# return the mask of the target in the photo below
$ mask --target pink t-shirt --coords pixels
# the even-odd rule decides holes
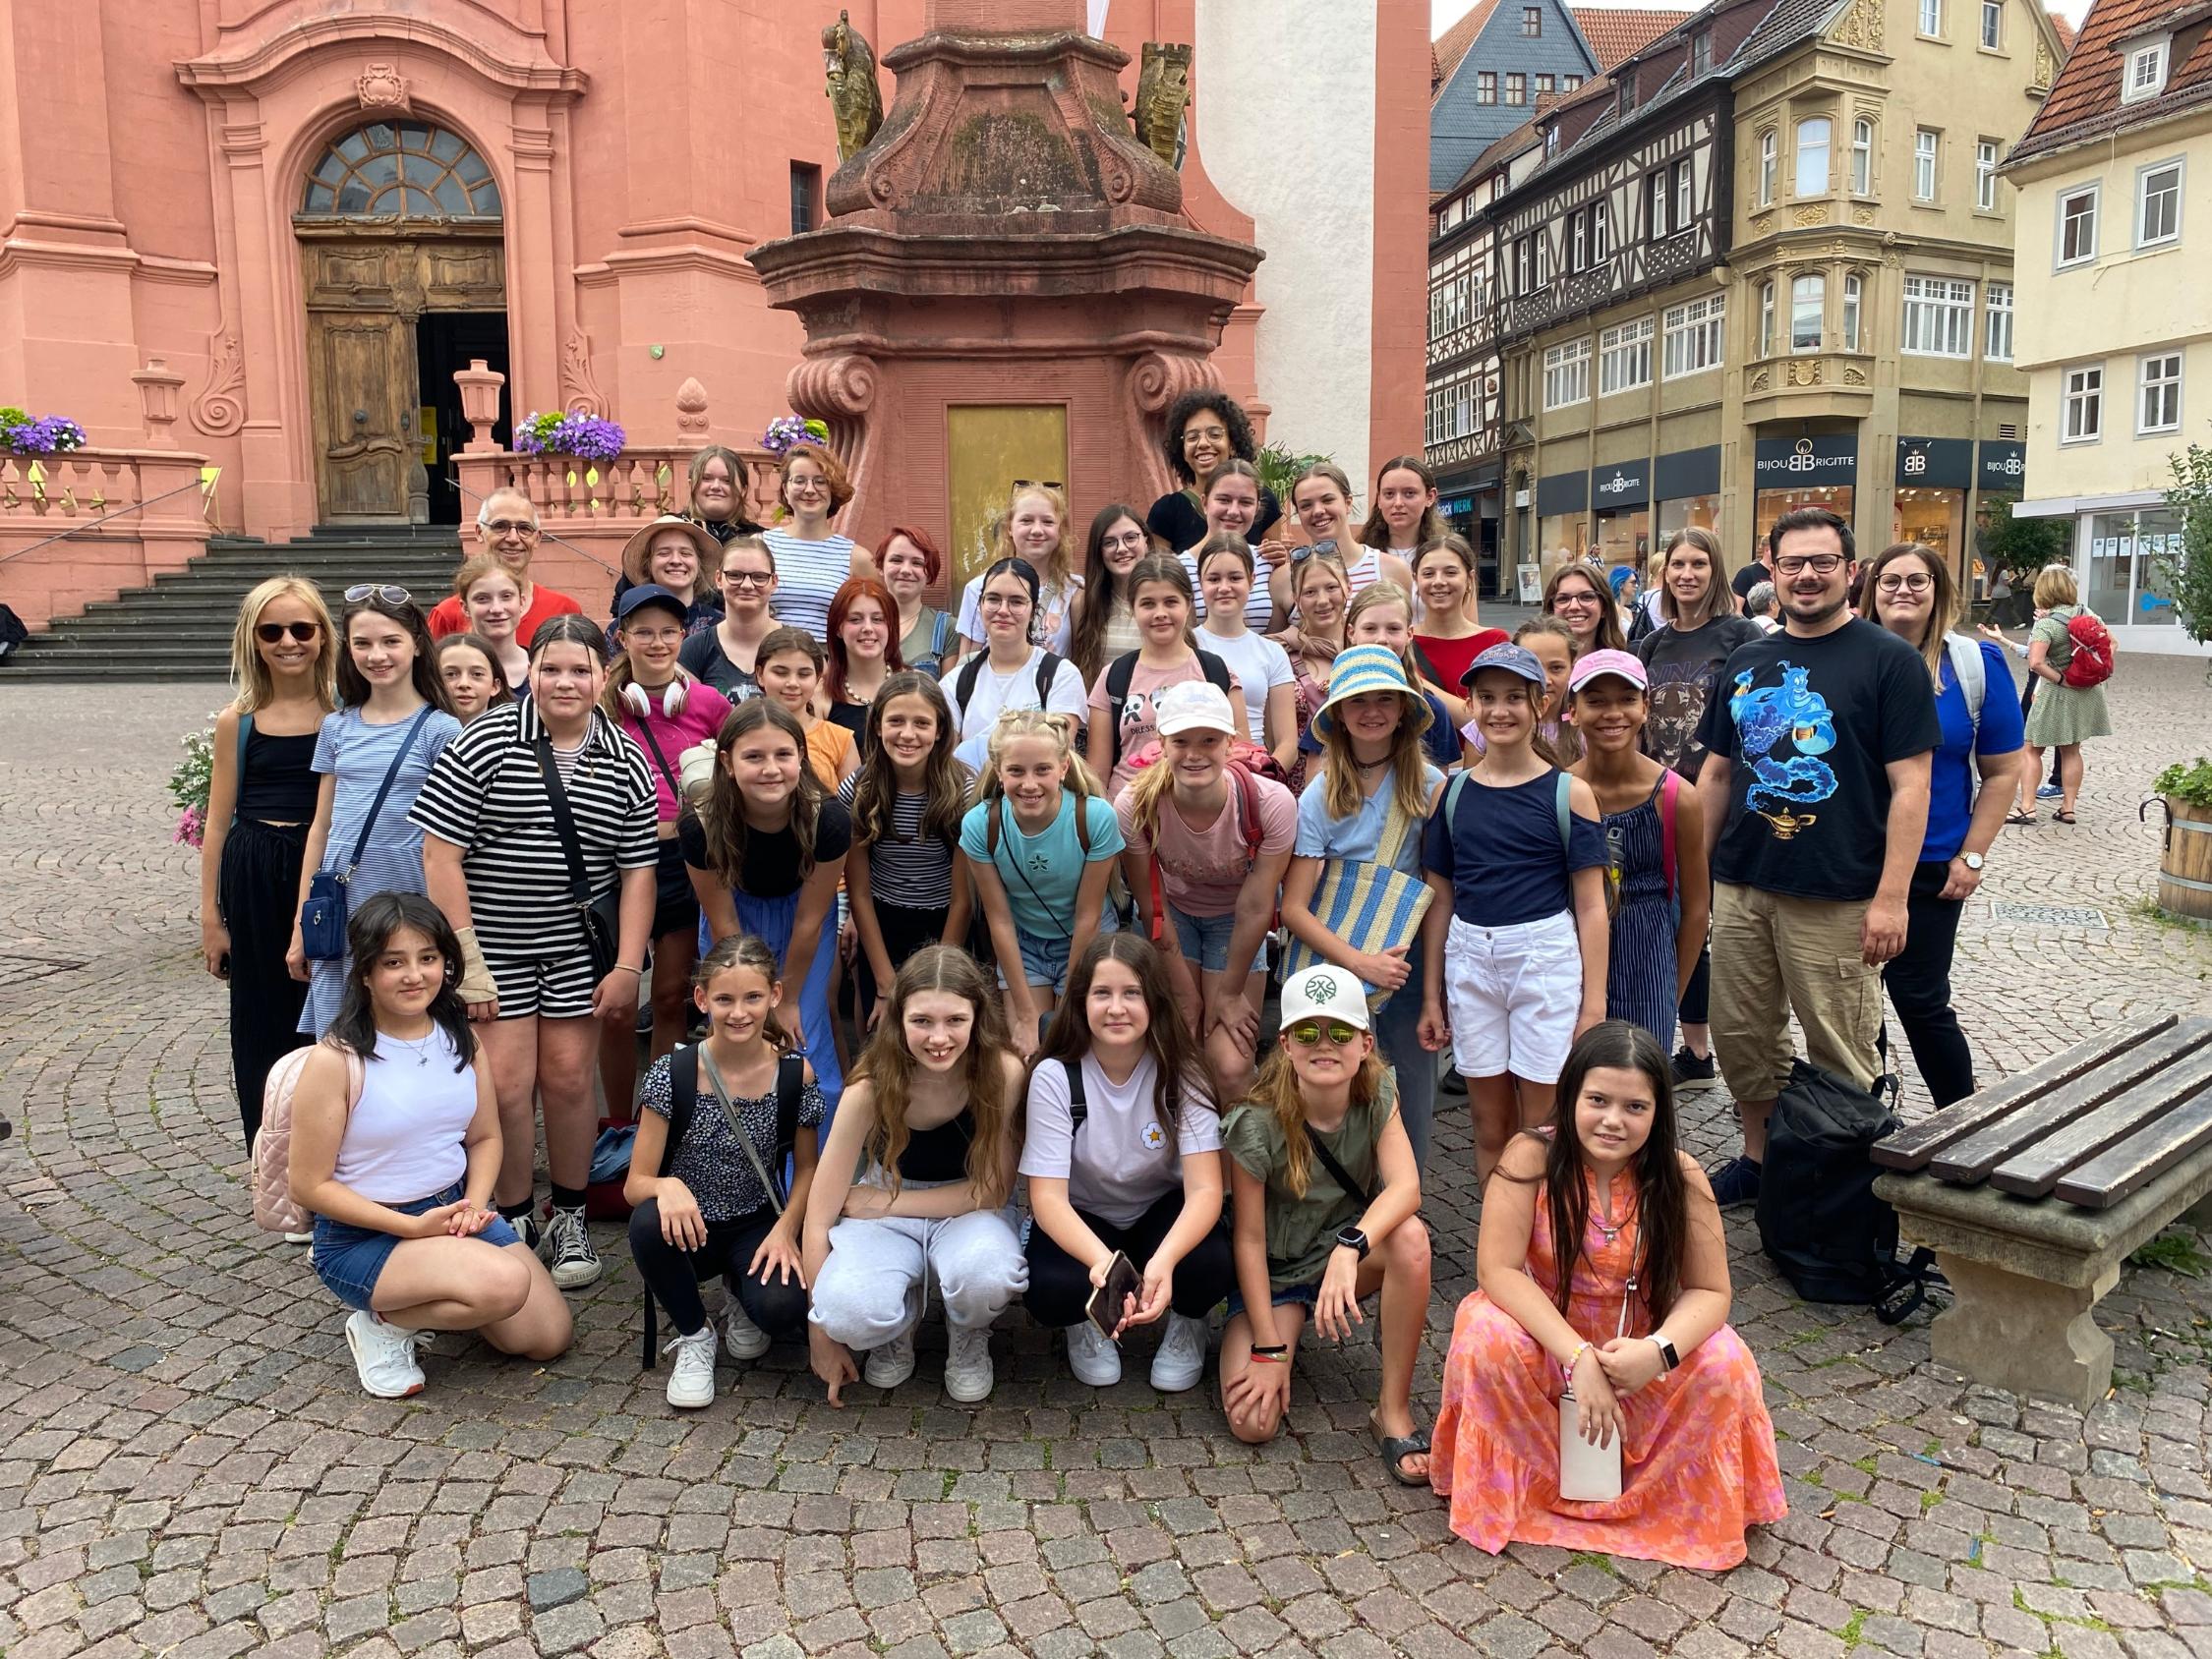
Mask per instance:
[[[1174,908],[1190,917],[1217,917],[1233,913],[1251,872],[1241,787],[1231,776],[1224,809],[1211,826],[1193,830],[1169,795],[1159,803],[1157,846],[1138,830],[1126,792],[1116,798],[1116,809],[1128,849],[1145,857],[1157,852],[1165,897]],[[1289,852],[1294,845],[1298,803],[1289,788],[1256,775],[1251,780],[1260,825],[1260,854]]]
[[[1194,654],[1184,662],[1171,668],[1152,667],[1138,658],[1134,665],[1128,697],[1122,712],[1118,759],[1105,786],[1108,797],[1117,796],[1134,773],[1130,760],[1145,744],[1158,741],[1153,707],[1158,692],[1176,684],[1205,680],[1203,670]],[[1111,706],[1107,686],[1111,664],[1090,688],[1089,705],[1094,714],[1105,715]],[[1232,673],[1230,691],[1233,708],[1242,694]]]
[[[642,732],[646,722],[669,772],[680,778],[682,750],[714,738],[732,710],[726,698],[701,680],[690,683],[680,712],[672,716],[662,713],[662,692],[647,693],[653,711],[645,723],[625,705],[620,721],[621,728],[645,756],[656,792],[659,822],[671,823],[678,817],[681,802],[671,788],[669,779]]]

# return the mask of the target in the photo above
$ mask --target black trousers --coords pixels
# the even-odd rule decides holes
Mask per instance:
[[[1904,947],[1883,970],[1884,982],[1916,1063],[1938,1109],[1973,1094],[1975,1082],[1971,1051],[1951,1007],[1950,969],[1963,902],[1940,897],[1950,872],[1949,861],[1918,863],[1908,894],[1908,928]]]
[[[262,1121],[264,1088],[269,1071],[284,1055],[313,1041],[297,1031],[309,987],[291,978],[284,960],[299,910],[299,893],[308,826],[278,827],[242,819],[230,827],[217,872],[217,902],[230,937],[228,989],[231,1059],[243,1130],[249,1152]]]
[[[941,942],[950,907],[911,908],[878,902],[872,905],[872,913],[880,930],[895,973],[904,960],[926,945]],[[878,987],[865,950],[857,953],[854,980],[859,1028],[864,1035],[868,1018],[884,989]]]
[[[1031,1227],[1026,1252],[1030,1280],[1023,1303],[1039,1325],[1059,1329],[1082,1322],[1092,1289],[1087,1267],[1065,1252],[1040,1224]],[[1227,1227],[1219,1225],[1175,1267],[1171,1306],[1176,1313],[1200,1318],[1226,1297],[1234,1283],[1234,1264]],[[1179,1219],[1185,1200],[1180,1186],[1164,1195],[1128,1229],[1116,1228],[1078,1209],[1077,1213],[1106,1246],[1123,1251],[1141,1272]]]
[[[745,1217],[708,1223],[707,1244],[697,1251],[683,1251],[663,1238],[658,1199],[649,1199],[631,1212],[628,1242],[641,1277],[680,1334],[696,1334],[708,1322],[698,1287],[702,1282],[721,1276],[750,1321],[772,1336],[788,1336],[803,1327],[808,1308],[807,1292],[794,1277],[786,1285],[780,1274],[766,1282],[745,1272],[754,1254],[778,1221],[773,1211],[765,1208]]]

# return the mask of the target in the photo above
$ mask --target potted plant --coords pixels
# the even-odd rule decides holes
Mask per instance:
[[[18,406],[0,406],[0,452],[30,456],[64,453],[83,447],[87,440],[84,429],[72,419],[51,415],[33,418]]]
[[[2166,815],[2158,887],[2158,908],[2169,916],[2200,926],[2212,926],[2212,761],[2200,756],[2190,762],[2170,764],[2154,778],[2152,787]],[[2145,801],[2138,817],[2146,817],[2150,801]]]
[[[210,726],[185,735],[181,740],[186,758],[178,764],[167,783],[168,792],[181,813],[172,837],[172,844],[185,844],[198,849],[203,843],[211,783],[214,714],[209,715]]]

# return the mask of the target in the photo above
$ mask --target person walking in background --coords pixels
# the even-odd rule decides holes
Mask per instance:
[[[1774,570],[1774,541],[1771,533],[1756,542],[1751,561],[1737,571],[1731,581],[1731,593],[1745,614],[1750,614],[1747,601],[1752,590],[1761,583],[1779,586]]]
[[[534,584],[530,570],[542,537],[537,509],[523,490],[504,487],[495,489],[481,501],[474,523],[477,552],[494,556],[515,580],[521,608],[511,633],[527,648],[544,622],[556,615],[581,613],[581,606],[570,596]],[[463,631],[487,631],[465,611],[460,594],[441,600],[429,614],[429,628],[435,639]]]
[[[1782,624],[1778,620],[1778,600],[1775,584],[1769,580],[1762,579],[1753,585],[1742,599],[1742,615],[1758,625],[1763,633],[1778,632]]]
[[[320,780],[314,819],[307,839],[286,964],[293,977],[310,987],[297,1031],[320,1038],[336,1020],[351,969],[345,955],[310,959],[301,919],[318,873],[338,875],[349,909],[383,891],[424,892],[422,830],[406,817],[438,755],[462,727],[447,705],[425,619],[404,589],[379,584],[348,589],[336,681],[339,709],[322,721],[312,766]]]
[[[1972,1054],[1951,1006],[1950,971],[1960,914],[1982,880],[1984,861],[1996,839],[2021,769],[2022,725],[2000,648],[1950,632],[1960,613],[1960,598],[1947,560],[1924,544],[1893,543],[1867,566],[1859,613],[1903,640],[1920,654],[1934,687],[1942,738],[1931,761],[1930,805],[1926,832],[1908,893],[1908,925],[1903,948],[1884,966],[1883,977],[1918,1067],[1939,1110],[1975,1091]]]
[[[1906,944],[1909,888],[1928,828],[1930,758],[1942,739],[1927,664],[1911,645],[1848,611],[1846,595],[1855,548],[1849,524],[1827,509],[1804,508],[1782,515],[1773,535],[1786,629],[1739,648],[1728,659],[1697,739],[1708,752],[1697,779],[1716,887],[1712,943],[1713,1036],[1719,1068],[1742,1116],[1743,1151],[1712,1173],[1715,1197],[1723,1210],[1757,1201],[1771,1108],[1790,1072],[1792,1014],[1804,1031],[1810,1063],[1865,1089],[1878,1076],[1879,970]]]
[[[826,447],[801,441],[784,451],[780,469],[780,497],[789,517],[760,534],[774,555],[774,615],[779,623],[796,627],[819,642],[828,638],[828,605],[841,587],[851,577],[876,574],[870,550],[831,528],[831,521],[852,500],[852,486],[842,463]]]
[[[329,616],[315,586],[298,576],[278,576],[259,583],[242,603],[233,629],[231,676],[238,695],[217,716],[211,742],[209,797],[201,856],[201,952],[207,973],[227,982],[232,1073],[248,1155],[261,1122],[267,1072],[294,1047],[308,988],[290,974],[287,958],[300,893],[308,832],[317,811],[319,785],[313,767],[323,721],[333,709],[338,642]]]
[[[2033,790],[2041,776],[2044,751],[2056,749],[2062,803],[2054,812],[2053,823],[2072,826],[2085,768],[2081,744],[2113,733],[2102,685],[2077,686],[2067,682],[2066,673],[2077,649],[2068,625],[2083,614],[2073,571],[2064,564],[2051,564],[2038,573],[2033,591],[2038,616],[2029,635],[2026,672],[2037,684],[2025,720],[2026,763],[2020,786],[2018,811],[2008,822],[2034,824],[2036,813]]]

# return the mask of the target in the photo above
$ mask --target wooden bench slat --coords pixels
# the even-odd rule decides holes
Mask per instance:
[[[2143,1016],[2075,1045],[1885,1138],[1873,1148],[1872,1161],[1882,1168],[1909,1172],[1921,1170],[1939,1150],[2004,1116],[2052,1088],[2071,1081],[2111,1058],[2116,1052],[2161,1034],[2178,1021],[2176,1014]]]
[[[2056,1185],[2056,1197],[2078,1207],[2095,1210],[2108,1209],[2186,1157],[2212,1143],[2212,1088],[2183,1103],[2066,1175]]]
[[[1968,1184],[1986,1179],[1996,1167],[2190,1053],[2212,1043],[2212,1020],[2193,1018],[2115,1054],[2108,1045],[2104,1061],[2072,1080],[1959,1140],[1929,1161],[1929,1172],[1944,1181]]]
[[[1991,1172],[1991,1184],[2003,1191],[2025,1197],[2039,1197],[2051,1191],[2060,1178],[2212,1086],[2212,1049],[2205,1049],[2152,1075],[2116,1098],[2088,1112],[2061,1129],[2015,1152]]]

